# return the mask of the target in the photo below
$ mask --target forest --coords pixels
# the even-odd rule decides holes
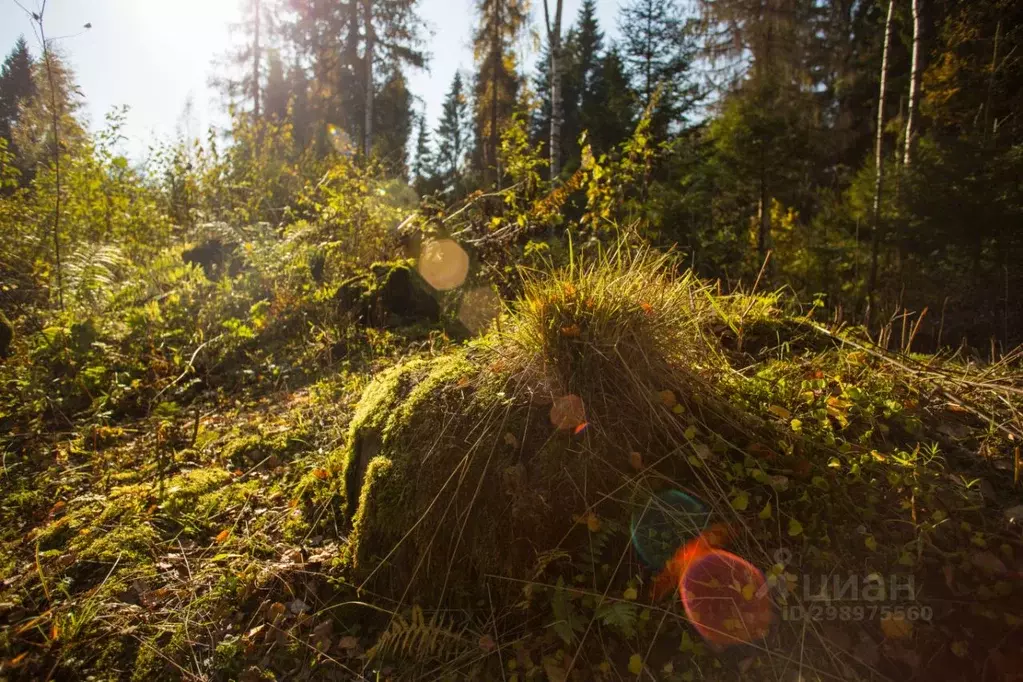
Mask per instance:
[[[230,127],[152,144],[141,159],[125,154],[126,106],[90,122],[75,74],[74,44],[47,34],[58,0],[17,3],[31,31],[9,47],[0,70],[0,680],[667,680],[1023,680],[1023,298],[1023,118],[1023,3],[1001,0],[620,0],[612,27],[600,24],[604,0],[584,0],[570,13],[561,0],[466,0],[450,21],[471,22],[472,67],[448,73],[440,118],[429,121],[409,83],[431,65],[432,32],[418,0],[237,0],[239,21],[210,74]]]

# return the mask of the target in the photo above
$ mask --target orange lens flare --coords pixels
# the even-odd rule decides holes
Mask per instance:
[[[707,641],[722,646],[753,642],[763,638],[769,631],[774,616],[767,591],[763,589],[766,581],[761,571],[744,559],[727,551],[715,549],[698,557],[689,564],[679,583],[680,596],[687,615],[694,626]]]
[[[574,394],[568,394],[555,399],[550,412],[550,419],[555,428],[565,431],[573,430],[586,423],[586,410],[582,398]]]
[[[677,587],[681,601],[688,617],[701,636],[715,645],[725,646],[756,641],[766,636],[773,620],[773,612],[762,572],[746,560],[721,548],[731,535],[731,531],[725,524],[715,524],[699,536],[679,549],[653,583],[652,592],[653,599],[660,599],[669,594]]]

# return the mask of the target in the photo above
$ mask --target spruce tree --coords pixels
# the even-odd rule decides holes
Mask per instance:
[[[0,69],[0,136],[11,142],[13,128],[17,123],[20,103],[35,96],[36,90],[32,75],[32,60],[26,40],[21,35]]]
[[[442,179],[446,192],[456,189],[461,179],[463,159],[468,147],[468,125],[469,109],[461,73],[456,71],[443,105],[442,114],[436,133],[438,141],[436,160],[436,168]]]
[[[599,108],[583,109],[584,120],[587,121],[588,138],[594,150],[599,153],[608,152],[630,135],[635,125],[637,109],[637,97],[631,88],[623,59],[616,45],[612,45],[597,64],[589,90],[592,100]]]
[[[641,104],[646,108],[660,87],[660,96],[656,110],[652,114],[651,126],[654,136],[663,137],[684,122],[684,118],[700,97],[691,70],[696,54],[695,34],[683,17],[683,12],[677,0],[633,0],[621,9],[620,22],[623,55],[627,63],[631,82],[641,98]]]
[[[599,65],[603,44],[604,35],[597,20],[595,0],[584,0],[578,14],[575,36],[576,53],[575,64],[578,81],[582,87],[584,101],[583,106],[589,105],[585,94],[591,83]]]
[[[475,165],[488,180],[499,182],[500,174],[497,157],[501,131],[516,109],[519,87],[519,76],[516,70],[513,45],[526,22],[528,6],[526,0],[476,0],[479,22],[473,35],[474,52],[477,56],[477,71],[474,84],[475,96]]]

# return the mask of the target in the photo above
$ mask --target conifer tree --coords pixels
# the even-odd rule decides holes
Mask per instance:
[[[684,123],[684,117],[699,99],[699,93],[691,69],[696,55],[695,36],[690,24],[683,19],[682,9],[676,0],[634,0],[621,9],[620,30],[622,37],[622,49],[633,87],[639,93],[641,106],[648,106],[656,91],[661,88],[657,107],[652,116],[651,126],[654,136],[664,137],[670,129]]]
[[[519,90],[519,76],[516,70],[513,44],[524,26],[529,5],[523,0],[476,0],[479,21],[473,35],[473,44],[477,67],[474,87],[475,93],[475,164],[484,174],[488,181],[499,182],[501,176],[497,156],[501,131],[514,112]]]
[[[25,38],[21,35],[0,69],[0,136],[11,142],[12,130],[17,123],[20,103],[34,97],[36,90],[32,75],[32,60]]]
[[[426,124],[426,118],[424,114],[416,116],[416,141],[412,172],[414,188],[421,194],[425,194],[427,186],[435,176],[435,171],[433,153],[431,146],[430,132]]]
[[[436,169],[442,179],[446,192],[456,188],[461,178],[463,161],[469,145],[469,133],[468,129],[469,107],[461,73],[456,71],[443,105],[442,114],[436,133],[437,139]]]

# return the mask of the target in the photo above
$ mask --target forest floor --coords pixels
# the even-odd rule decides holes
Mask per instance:
[[[113,423],[73,424],[64,431],[12,433],[0,470],[0,679],[658,679],[1023,679],[1023,558],[1018,361],[892,354],[851,332],[825,329],[806,317],[781,312],[776,297],[715,302],[720,317],[707,328],[727,365],[713,376],[714,392],[756,425],[724,437],[685,414],[695,409],[671,390],[655,392],[656,421],[679,419],[680,457],[714,485],[667,478],[653,454],[631,451],[613,464],[621,479],[648,493],[675,487],[702,498],[732,531],[731,548],[760,569],[770,590],[772,631],[756,641],[727,643],[703,640],[676,598],[651,593],[659,571],[637,558],[628,502],[605,495],[600,503],[580,506],[564,543],[544,549],[532,580],[483,574],[466,592],[485,597],[453,606],[371,586],[353,568],[353,526],[338,461],[352,455],[353,419],[381,371],[462,353],[454,342],[392,341],[368,362],[325,373],[297,387],[260,376],[259,366],[232,368],[252,375],[243,390],[200,392],[188,407],[162,416],[125,417]],[[580,428],[547,436],[568,454],[586,452],[599,437]],[[501,581],[516,581],[517,600],[494,602]],[[504,426],[509,447],[529,440]],[[397,394],[390,412],[412,403]],[[580,334],[570,325],[559,328],[565,337]]]

